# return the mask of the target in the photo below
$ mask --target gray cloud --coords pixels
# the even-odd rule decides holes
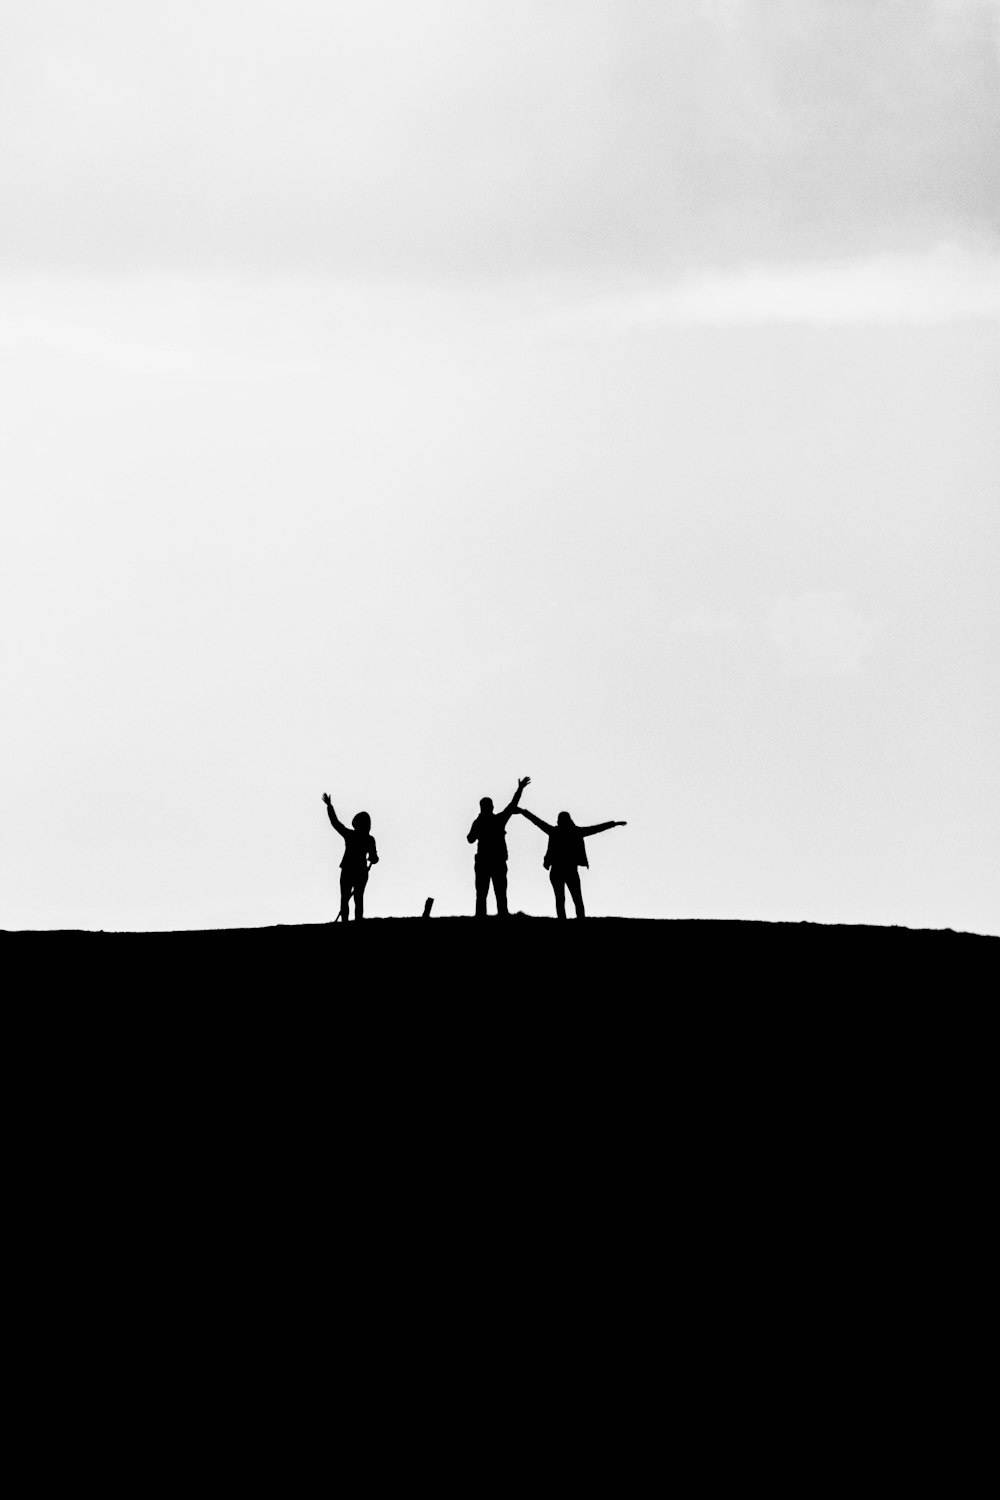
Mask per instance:
[[[7,0],[0,43],[0,255],[8,264],[253,265],[437,275],[505,271],[661,272],[698,264],[919,248],[944,238],[983,245],[1000,240],[997,11],[994,0],[629,0],[311,0],[173,0],[169,6],[137,6],[129,0]]]

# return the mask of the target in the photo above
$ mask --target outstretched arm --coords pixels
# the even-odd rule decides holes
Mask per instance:
[[[528,819],[542,830],[551,835],[555,830],[553,825],[549,825],[527,809],[517,807],[516,811],[522,816]]]
[[[626,822],[618,820],[603,823],[598,825],[594,825],[578,828],[578,832],[584,837],[604,831],[608,830],[617,826],[626,826]]]
[[[337,817],[329,795],[324,792],[323,800],[326,805],[328,816],[332,825],[342,836],[346,838],[348,834],[348,829],[341,823]]]
[[[499,816],[505,820],[516,810],[522,793],[524,789],[530,782],[530,777],[524,777],[519,780],[516,791],[510,802]]]

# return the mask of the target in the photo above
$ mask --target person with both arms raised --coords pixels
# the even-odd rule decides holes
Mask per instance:
[[[565,811],[559,813],[556,825],[550,825],[525,808],[517,807],[516,811],[550,836],[543,863],[549,874],[555,897],[558,918],[565,919],[565,889],[569,887],[578,919],[585,916],[579,872],[580,867],[589,867],[584,841],[588,837],[617,826],[626,826],[625,822],[620,820],[582,827],[575,825],[569,813]]]

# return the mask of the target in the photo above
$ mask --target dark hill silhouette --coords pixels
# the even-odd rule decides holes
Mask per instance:
[[[975,1075],[994,1056],[987,1029],[988,974],[997,971],[1000,939],[945,931],[701,921],[426,918],[416,916],[334,924],[158,934],[0,933],[9,1056],[27,1070],[39,1097],[56,1101],[71,1132],[105,1115],[116,1142],[145,1141],[134,1122],[155,1116],[155,1128],[197,1155],[221,1132],[298,1185],[299,1200],[328,1213],[327,1194],[345,1172],[395,1180],[396,1162],[413,1158],[461,1161],[468,1181],[517,1140],[529,1179],[546,1159],[558,1181],[567,1149],[589,1173],[595,1160],[641,1197],[658,1178],[662,1150],[698,1169],[706,1193],[743,1140],[756,1140],[754,1161],[793,1161],[796,1184],[815,1180],[818,1165],[849,1140],[857,1162],[872,1160],[873,1143],[947,1125],[976,1141],[988,1134],[979,1118],[990,1091]]]
[[[697,1318],[730,1287],[771,1326],[775,1296],[785,1297],[810,1236],[834,1257],[794,1306],[796,1325],[811,1335],[818,1305],[837,1319],[856,1305],[847,1263],[864,1266],[907,1193],[916,1207],[877,1287],[895,1284],[929,1231],[934,1192],[979,1175],[968,1201],[982,1204],[993,1060],[989,974],[997,969],[1000,939],[945,931],[693,921],[413,918],[347,924],[154,934],[0,932],[7,1056],[19,1087],[16,1150],[48,1142],[38,1190],[49,1195],[72,1161],[92,1229],[95,1172],[134,1219],[136,1191],[176,1191],[201,1214],[226,1213],[234,1193],[247,1196],[240,1236],[284,1237],[289,1252],[329,1268],[340,1235],[376,1257],[381,1284],[413,1255],[407,1237],[427,1235],[440,1261],[440,1225],[455,1225],[454,1242],[472,1263],[504,1223],[520,1234],[533,1268],[545,1230],[576,1197],[573,1243],[558,1257],[562,1279],[570,1250],[621,1240],[615,1295],[644,1264],[660,1288],[670,1266],[682,1298],[704,1277]],[[900,1304],[920,1337],[912,1309],[926,1291],[924,1276]],[[156,1206],[149,1233],[167,1233],[170,1216]],[[848,1254],[837,1239],[847,1224],[858,1231]],[[867,1347],[857,1328],[850,1349]],[[679,1242],[688,1260],[674,1267]]]
[[[519,1361],[554,1339],[591,1387],[599,1363],[622,1388],[628,1423],[647,1388],[649,1338],[659,1339],[686,1387],[700,1453],[729,1405],[745,1414],[747,1443],[786,1444],[775,1411],[826,1443],[826,1412],[838,1423],[847,1390],[896,1443],[929,1398],[939,1419],[938,1367],[950,1381],[967,1351],[933,1343],[937,1327],[980,1328],[983,1299],[968,1268],[986,1257],[994,1055],[986,1003],[1000,940],[943,932],[710,922],[415,917],[321,926],[165,934],[0,933],[15,1172],[31,1191],[14,1198],[26,1251],[56,1301],[59,1330],[83,1328],[79,1357],[88,1366],[124,1319],[129,1337],[200,1352],[215,1383],[222,1351],[257,1380],[274,1322],[304,1330],[325,1350],[328,1324],[399,1358],[418,1384],[440,1343],[466,1366],[470,1337]],[[866,1461],[871,1422],[859,1426]]]
[[[776,1001],[789,1002],[804,1016],[833,1001],[845,1014],[858,1006],[893,1007],[926,995],[948,1004],[976,998],[984,965],[1000,956],[1000,938],[942,930],[737,922],[590,918],[580,923],[560,923],[556,919],[513,916],[508,921],[418,917],[368,919],[358,926],[333,924],[165,933],[0,932],[0,953],[10,965],[45,976],[47,992],[83,999],[92,990],[141,1005],[167,992],[178,1007],[250,1000],[276,1006],[309,1004],[425,1008],[434,1000],[459,1000],[470,1010],[500,1001],[515,1015],[527,1004],[602,1010],[613,1016],[706,1012],[713,1007],[765,1009]]]

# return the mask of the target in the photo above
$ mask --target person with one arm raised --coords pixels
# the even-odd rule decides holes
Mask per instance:
[[[370,867],[379,861],[375,840],[371,833],[371,819],[369,813],[363,811],[356,814],[352,820],[352,827],[348,828],[338,819],[329,795],[324,793],[323,798],[331,824],[345,841],[345,850],[341,865],[340,885],[341,897],[340,917],[346,923],[349,919],[349,903],[353,894],[356,922],[364,918],[364,893]]]
[[[560,812],[555,825],[549,824],[528,810],[520,807],[515,810],[549,835],[549,839],[543,864],[548,871],[555,897],[557,918],[566,919],[565,892],[568,887],[573,900],[577,918],[585,917],[579,869],[589,866],[584,840],[591,836],[618,826],[627,826],[624,821],[618,820],[587,826],[577,826],[567,811]]]
[[[510,802],[499,814],[495,813],[492,799],[485,797],[480,800],[480,811],[467,836],[467,842],[478,844],[475,860],[476,918],[486,918],[486,906],[489,887],[493,885],[499,917],[508,917],[507,892],[507,860],[506,825],[517,806],[523,790],[530,782],[529,776],[519,780],[516,791]]]

